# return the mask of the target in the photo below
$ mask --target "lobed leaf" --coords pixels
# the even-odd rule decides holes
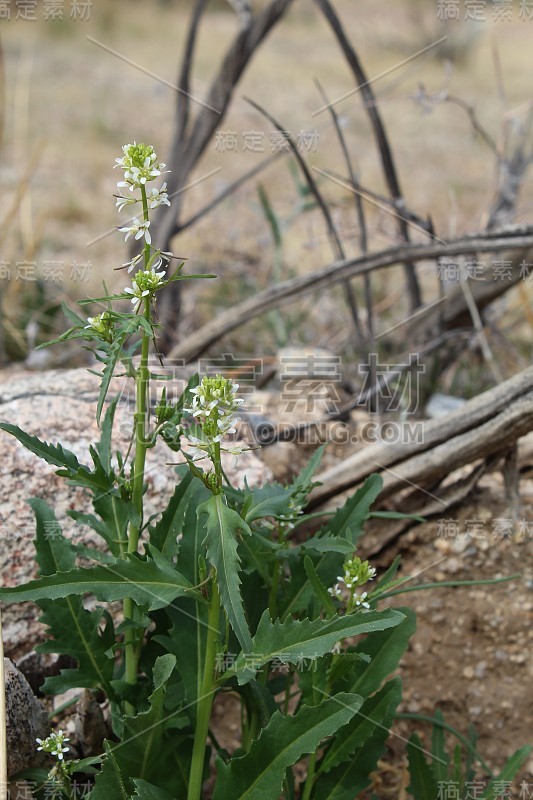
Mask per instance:
[[[316,706],[304,706],[293,716],[285,716],[278,711],[272,717],[246,755],[233,759],[227,764],[217,758],[217,780],[212,800],[278,800],[287,769],[304,755],[315,752],[321,742],[350,721],[361,705],[360,696],[342,693]]]
[[[222,495],[216,494],[197,508],[198,516],[206,516],[205,526],[206,532],[205,540],[208,561],[216,568],[216,577],[222,604],[225,610],[230,624],[244,652],[251,652],[252,641],[245,615],[243,602],[240,590],[241,581],[239,576],[240,560],[238,553],[238,533],[252,534],[249,527],[237,512],[227,506]]]

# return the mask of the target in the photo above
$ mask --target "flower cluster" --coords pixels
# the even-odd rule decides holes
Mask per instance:
[[[203,458],[206,453],[210,454],[212,446],[216,443],[220,443],[223,438],[236,432],[235,424],[239,421],[234,414],[243,403],[243,399],[237,397],[238,385],[218,374],[214,377],[204,377],[199,385],[190,391],[193,396],[192,407],[184,409],[193,416],[201,428],[202,438],[189,434],[188,439],[194,446],[191,458]],[[244,449],[239,445],[222,448],[230,453],[238,454]]]
[[[136,274],[132,282],[133,288],[127,287],[124,289],[125,293],[132,295],[131,301],[134,305],[138,305],[145,298],[151,298],[155,294],[156,290],[162,287],[165,283],[165,271],[158,272],[153,268],[145,270],[139,270]]]
[[[146,189],[146,183],[159,177],[166,164],[157,162],[157,156],[152,146],[134,142],[123,146],[123,157],[116,159],[115,167],[120,166],[124,171],[124,180],[117,183],[119,190],[128,187],[131,193],[140,188],[142,196],[125,195],[121,193],[117,196],[116,203],[118,210],[122,211],[125,207],[134,205],[142,201],[143,205],[143,219],[134,216],[127,225],[118,229],[125,234],[126,242],[132,235],[136,240],[144,238],[146,244],[151,245],[150,223],[148,216],[148,211],[162,205],[170,205],[166,182],[159,188]]]
[[[105,311],[100,314],[93,317],[88,317],[87,320],[88,324],[84,327],[95,332],[103,339],[109,342],[113,341],[114,326],[112,316],[108,311]]]
[[[124,169],[124,180],[118,183],[118,188],[129,187],[131,192],[145,185],[147,181],[150,181],[160,176],[166,165],[162,163],[157,163],[157,156],[152,146],[134,142],[123,146],[123,157],[115,159],[116,165]]]
[[[347,589],[349,595],[348,608],[350,610],[356,607],[370,608],[367,591],[356,595],[356,588],[362,586],[375,577],[376,569],[370,566],[369,561],[362,561],[359,557],[355,556],[345,561],[343,569],[344,575],[336,577],[338,582],[328,590],[330,594],[338,599],[342,599]]]
[[[69,747],[65,747],[64,744],[70,740],[66,737],[61,729],[57,732],[53,732],[44,740],[37,738],[36,740],[39,745],[37,748],[38,751],[43,751],[57,757],[62,762],[65,753],[69,751]]]

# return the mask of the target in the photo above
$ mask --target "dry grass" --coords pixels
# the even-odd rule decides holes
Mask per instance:
[[[3,249],[3,259],[12,263],[35,260],[42,275],[47,261],[64,263],[64,277],[52,291],[76,297],[99,291],[104,277],[111,289],[122,285],[124,277],[111,271],[125,259],[126,249],[119,233],[86,246],[117,223],[112,197],[116,176],[111,167],[122,143],[135,139],[153,142],[162,157],[168,152],[174,112],[175,91],[89,42],[88,34],[173,84],[186,29],[187,4],[140,4],[131,0],[95,3],[90,22],[9,21],[2,30],[6,61],[6,131],[0,172],[6,204],[14,197],[35,147],[43,140],[44,150]],[[474,136],[464,112],[446,103],[426,108],[412,99],[422,82],[430,94],[437,93],[446,82],[446,64],[435,49],[375,83],[408,202],[421,214],[430,213],[441,236],[474,229],[482,224],[494,186],[494,161],[482,142]],[[482,123],[499,139],[504,113],[530,99],[531,50],[529,43],[533,22],[520,22],[516,8],[513,23],[439,23],[435,3],[376,0],[366,4],[340,0],[335,4],[359,51],[368,74],[376,76],[447,33],[446,51],[454,56],[450,89],[475,105]],[[345,172],[328,115],[311,116],[321,102],[312,80],[318,76],[332,98],[351,90],[354,84],[334,41],[311,0],[300,0],[259,52],[241,83],[222,129],[239,133],[255,129],[265,132],[265,153],[270,151],[269,125],[242,99],[247,94],[271,110],[291,132],[319,128],[319,146],[310,159],[318,167]],[[261,212],[255,184],[250,184],[195,228],[183,234],[175,250],[190,257],[195,269],[213,270],[228,281],[223,287],[198,286],[188,292],[186,328],[205,320],[219,300],[230,303],[272,280],[273,251],[268,227]],[[284,228],[283,269],[289,274],[314,269],[332,259],[321,219],[313,212],[296,218]],[[384,188],[379,162],[360,98],[356,94],[338,105],[362,183],[379,191]],[[217,62],[235,30],[235,17],[220,3],[206,17],[200,39],[193,92],[202,96]],[[213,143],[200,165],[196,178],[220,166],[219,174],[188,192],[186,210],[195,210],[262,156],[248,152],[220,153]],[[348,323],[340,293],[308,306],[308,324],[290,332],[294,339],[342,339]],[[296,216],[298,197],[286,161],[281,161],[260,178],[281,221]],[[359,250],[351,197],[343,189],[324,183],[350,254]],[[392,317],[405,313],[400,269],[384,282],[379,276],[373,281],[377,302],[392,306]],[[373,208],[367,212],[375,246],[389,246],[396,234],[392,220]],[[262,320],[254,326],[263,350],[276,346],[267,324]],[[88,283],[70,280],[71,264],[91,262]],[[532,187],[526,187],[516,221],[527,221],[533,197]],[[495,69],[495,50],[499,53],[506,95],[502,98]],[[435,289],[434,267],[425,270],[423,283],[428,293]],[[12,279],[8,292],[21,296],[24,286]],[[249,335],[232,342],[246,348]],[[519,319],[522,300],[515,301]]]

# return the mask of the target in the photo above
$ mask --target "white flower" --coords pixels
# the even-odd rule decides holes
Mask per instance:
[[[370,604],[366,600],[368,593],[364,592],[360,595],[354,595],[353,599],[355,606],[359,607],[363,607],[370,610]]]
[[[165,181],[159,190],[155,188],[151,188],[150,192],[147,195],[148,204],[150,209],[153,209],[164,204],[170,207],[170,203],[166,189],[167,185]]]
[[[116,198],[116,206],[121,212],[126,205],[132,205],[140,202],[140,198],[123,196],[122,194]]]
[[[122,149],[124,154],[122,158],[115,159],[116,163],[114,167],[118,166],[124,169],[124,181],[120,182],[116,185],[120,188],[130,187],[130,191],[145,185],[147,181],[152,180],[160,176],[162,171],[166,165],[162,163],[157,163],[157,156],[152,146],[134,142],[133,144],[124,145]]]
[[[128,262],[124,263],[122,266],[127,268],[129,274],[134,268],[138,266],[140,262],[143,258],[143,253],[140,253],[135,256]]]
[[[131,225],[119,228],[119,231],[126,233],[125,241],[127,241],[131,235],[135,234],[135,239],[137,240],[144,236],[145,240],[149,245],[151,242],[151,238],[149,230],[150,222],[149,220],[140,221],[136,216],[132,221]]]
[[[131,301],[135,306],[142,299],[153,295],[157,289],[164,285],[165,271],[158,272],[152,269],[138,271],[132,282],[132,288],[126,287],[123,292],[132,295]]]
[[[65,756],[63,754],[69,751],[69,747],[64,747],[64,743],[69,741],[69,738],[65,737],[64,732],[60,729],[57,733],[53,732],[44,740],[37,738],[36,740],[39,745],[37,748],[38,751],[43,751],[51,754],[57,757],[61,762]]]

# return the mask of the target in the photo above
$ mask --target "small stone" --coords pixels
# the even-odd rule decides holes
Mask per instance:
[[[4,662],[5,678],[6,708],[7,762],[8,776],[12,776],[23,770],[42,765],[45,757],[37,749],[36,738],[47,738],[50,728],[46,711],[33,693],[30,686],[24,677],[9,659],[5,658]]]
[[[463,669],[462,673],[464,678],[469,679],[469,680],[474,678],[475,676],[475,671],[473,667],[472,666],[468,666]]]
[[[474,670],[475,676],[476,678],[480,678],[480,679],[484,678],[486,672],[487,666],[487,662],[485,661],[480,661],[476,666]]]

